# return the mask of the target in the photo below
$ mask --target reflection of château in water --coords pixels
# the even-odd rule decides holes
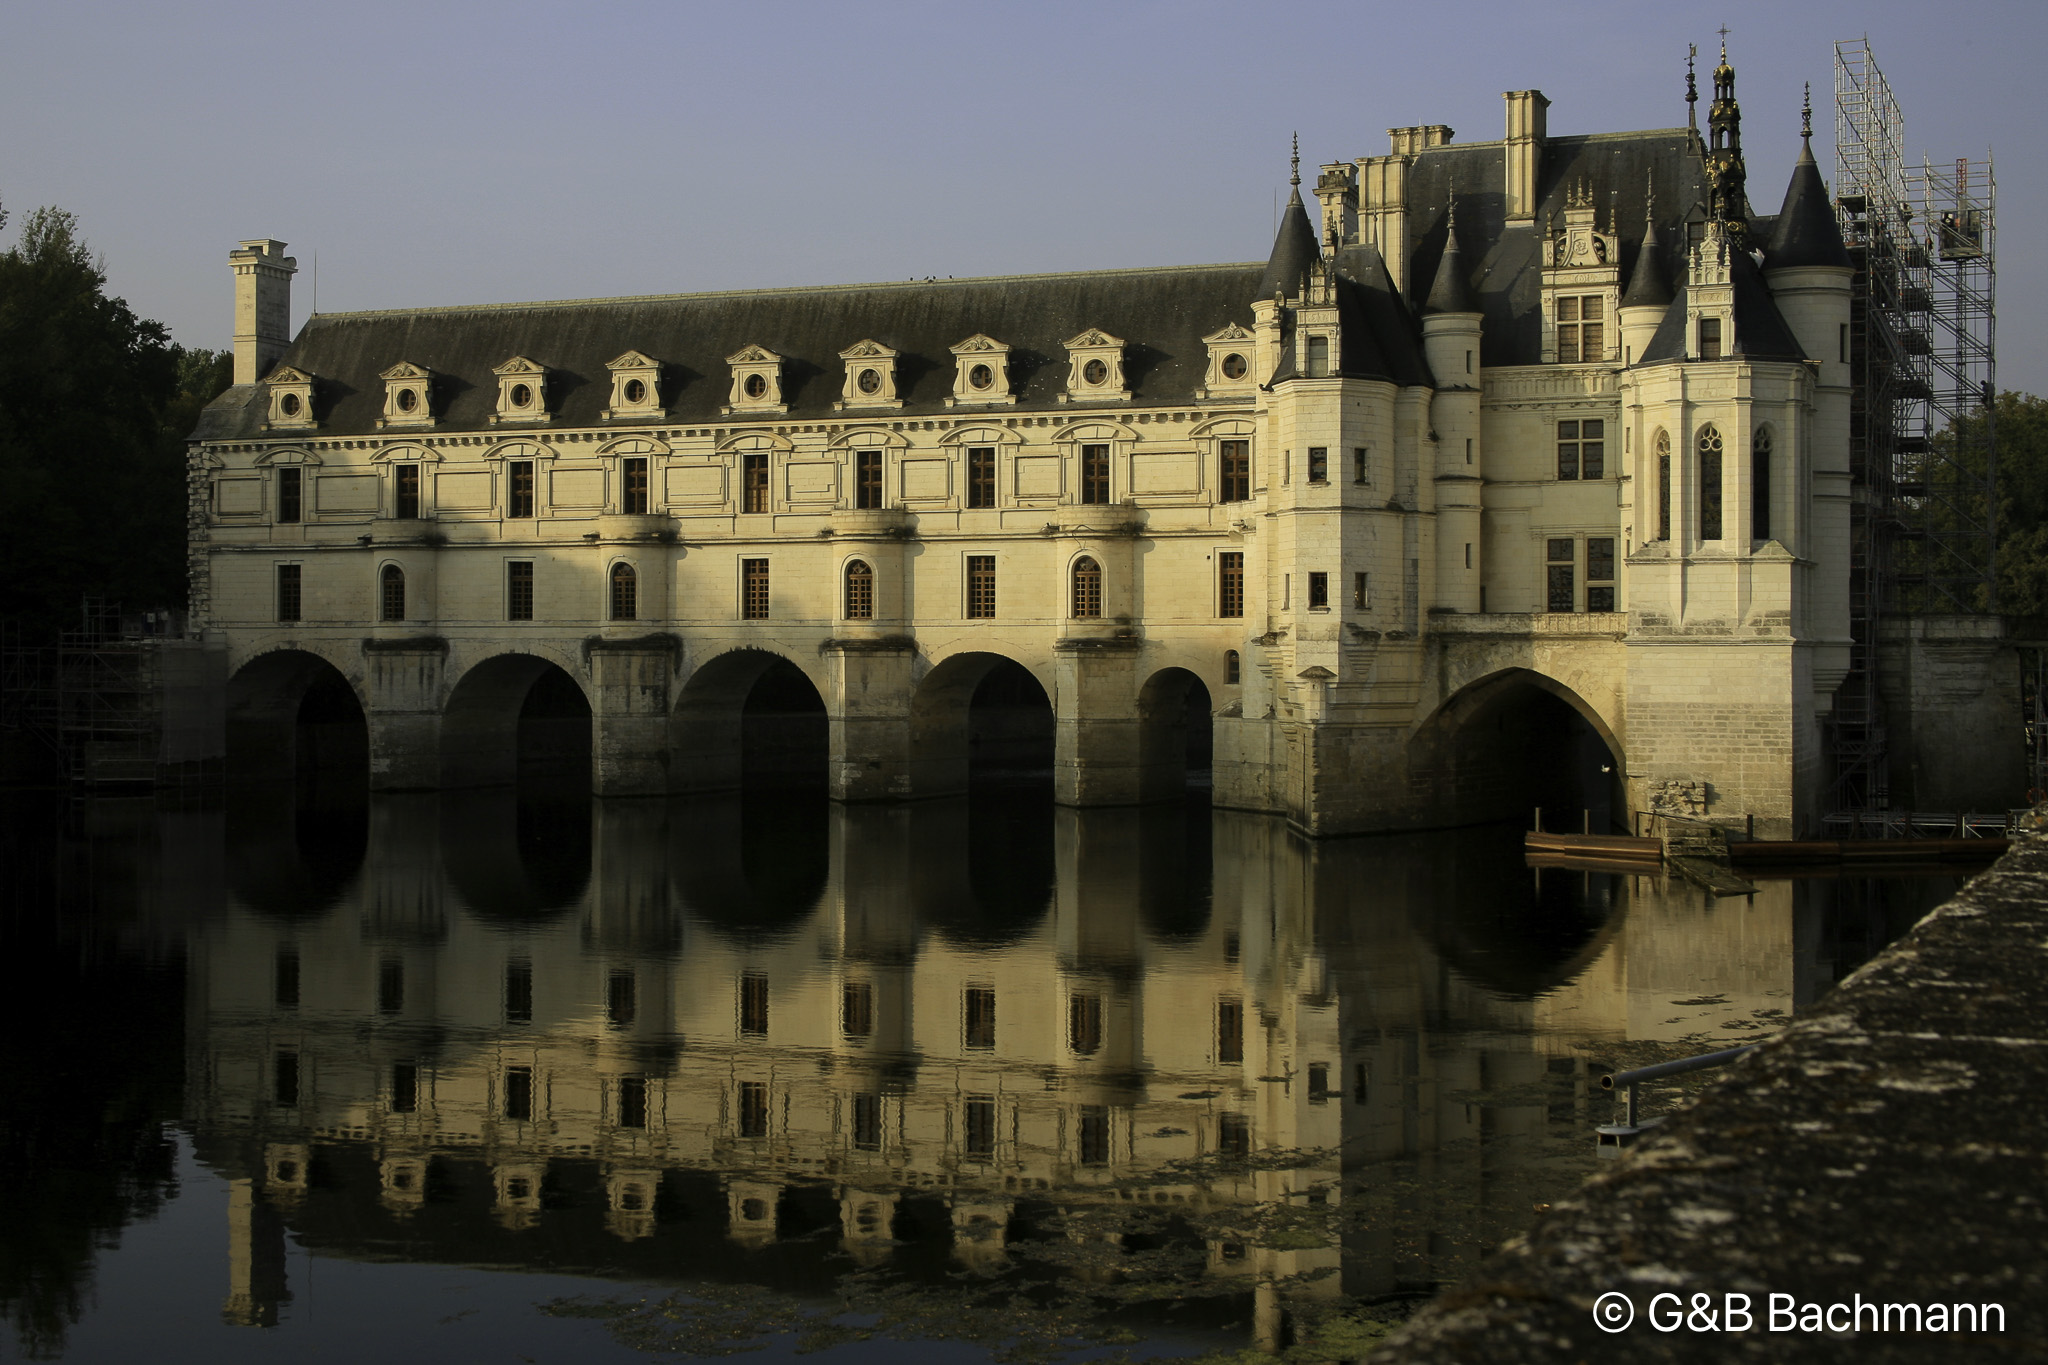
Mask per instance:
[[[1778,882],[1748,903],[1710,904],[1687,888],[1523,869],[1511,844],[1472,834],[1308,844],[1270,818],[1170,809],[1083,811],[945,803],[899,807],[594,804],[549,813],[504,797],[378,798],[368,809],[365,852],[299,847],[288,810],[231,832],[228,908],[193,933],[189,1104],[202,1156],[234,1180],[234,1321],[272,1322],[283,1287],[279,1216],[314,1250],[344,1255],[527,1265],[663,1280],[732,1279],[823,1289],[849,1253],[855,1264],[999,1271],[1041,1225],[1107,1240],[1134,1210],[1185,1216],[1214,1280],[1252,1287],[1329,1269],[1290,1293],[1382,1293],[1451,1276],[1490,1234],[1572,1180],[1530,1156],[1545,1137],[1586,1144],[1595,1109],[1585,1042],[1680,1037],[1788,1009],[1815,987],[1815,921]],[[1272,1249],[1229,1228],[1284,1205],[1348,1220],[1310,1249]],[[1402,1208],[1362,1217],[1405,1161],[1426,1179]],[[1273,1150],[1306,1153],[1301,1162],[1240,1161]]]

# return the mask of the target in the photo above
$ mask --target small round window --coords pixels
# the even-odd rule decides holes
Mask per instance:
[[[625,401],[630,404],[639,404],[645,400],[646,392],[646,384],[640,379],[631,379],[624,384],[623,394]]]
[[[1233,381],[1242,379],[1247,372],[1248,366],[1245,357],[1238,353],[1229,353],[1222,360],[1222,372],[1225,378]]]
[[[871,395],[877,393],[883,384],[878,370],[871,368],[861,370],[856,380],[859,391],[863,394]]]
[[[1083,367],[1083,380],[1090,385],[1102,385],[1108,377],[1108,369],[1104,362],[1098,359],[1090,359]]]
[[[418,407],[418,392],[410,387],[398,391],[396,398],[396,405],[401,412],[412,412]]]
[[[762,398],[767,392],[768,386],[766,378],[759,373],[747,375],[742,386],[747,397],[757,399]]]
[[[513,407],[524,408],[530,405],[532,401],[532,388],[523,383],[513,385],[510,391],[510,400]]]
[[[970,387],[976,390],[987,390],[994,384],[994,376],[991,367],[978,363],[969,370],[968,380]]]
[[[301,409],[301,401],[298,395],[287,393],[281,397],[279,404],[280,412],[287,417],[296,417]]]

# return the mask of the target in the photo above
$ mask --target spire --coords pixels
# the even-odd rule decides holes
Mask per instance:
[[[1620,308],[1643,307],[1667,307],[1675,296],[1664,268],[1661,245],[1657,236],[1654,212],[1654,186],[1646,190],[1646,228],[1634,271],[1620,302]]]
[[[1689,44],[1685,99],[1688,106],[1688,130],[1697,135],[1696,106],[1698,98],[1694,65],[1697,51],[1696,44]]]
[[[1810,85],[1802,119],[1802,149],[1796,163],[1766,251],[1765,266],[1771,270],[1801,266],[1848,267],[1852,265],[1811,147]]]
[[[1300,193],[1298,139],[1296,133],[1290,182],[1293,188],[1281,220],[1267,268],[1262,277],[1254,298],[1271,300],[1277,293],[1296,298],[1303,295],[1305,278],[1321,254],[1316,231],[1310,222]]]
[[[1475,313],[1479,310],[1472,297],[1455,227],[1455,182],[1451,186],[1446,222],[1446,241],[1433,282],[1422,311],[1427,315],[1450,313]]]
[[[1722,28],[1723,53],[1714,73],[1714,98],[1710,108],[1710,130],[1707,157],[1710,220],[1722,223],[1739,247],[1745,242],[1750,212],[1746,194],[1746,173],[1740,141],[1740,109],[1735,93],[1735,73],[1726,56],[1726,28]]]

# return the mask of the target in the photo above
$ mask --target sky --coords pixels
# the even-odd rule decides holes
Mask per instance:
[[[1446,122],[1463,142],[1501,137],[1504,90],[1542,89],[1554,134],[1682,126],[1686,44],[1700,45],[1703,89],[1725,24],[1740,97],[1751,197],[1760,212],[1774,212],[1797,153],[1802,82],[1816,89],[1816,153],[1831,180],[1834,42],[1865,37],[1903,109],[1909,157],[1997,157],[1999,386],[2048,395],[2048,141],[2037,134],[2048,3],[1992,0],[1675,4],[1324,3],[1116,0],[979,3],[626,0],[291,4],[9,0],[0,50],[0,202],[11,214],[7,244],[31,207],[52,203],[76,214],[116,293],[190,347],[229,345],[232,291],[226,256],[241,238],[281,238],[299,262],[293,316],[350,310],[1264,259],[1286,183],[1289,135],[1300,132],[1304,166],[1387,152],[1386,128]]]

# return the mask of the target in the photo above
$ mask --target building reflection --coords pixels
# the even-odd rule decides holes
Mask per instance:
[[[379,797],[331,838],[286,812],[230,813],[224,906],[189,928],[188,1110],[201,1157],[232,1182],[230,1321],[271,1323],[284,1297],[282,1230],[326,1254],[527,1266],[661,1281],[734,1280],[822,1290],[851,1265],[928,1276],[1003,1273],[1043,1242],[1102,1243],[1116,1256],[1175,1229],[1211,1286],[1253,1298],[1260,1339],[1277,1345],[1289,1301],[1418,1290],[1451,1278],[1590,1167],[1603,1046],[1746,1032],[1780,1016],[1824,982],[1811,895],[1777,881],[1749,900],[1713,902],[1682,884],[1524,868],[1512,830],[1306,843],[1268,818],[1174,808],[1078,811],[981,800],[873,807],[778,802],[557,802],[444,795]]]

